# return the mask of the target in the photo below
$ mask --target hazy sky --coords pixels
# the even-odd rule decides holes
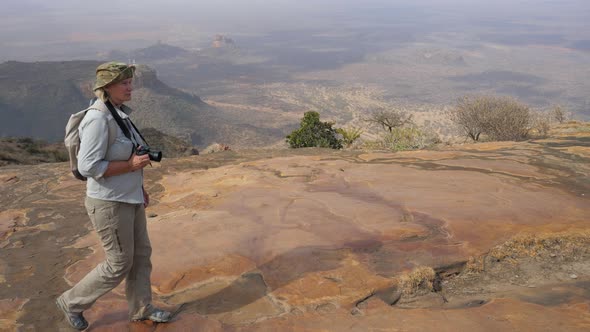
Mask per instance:
[[[452,79],[455,75],[467,81],[474,80],[485,89],[494,89],[499,93],[519,93],[537,103],[553,98],[552,102],[563,102],[580,111],[587,111],[590,101],[587,96],[590,52],[590,0],[206,0],[111,0],[95,1],[73,0],[0,0],[0,63],[9,60],[28,61],[90,59],[105,59],[153,45],[158,41],[192,50],[210,47],[215,34],[225,34],[234,39],[240,50],[240,57],[232,68],[199,65],[195,71],[187,73],[182,64],[164,62],[157,64],[171,85],[188,84],[185,88],[202,89],[192,85],[196,74],[207,85],[210,80],[246,76],[287,82],[293,75],[322,70],[344,69],[341,75],[346,75],[346,65],[370,62],[385,63],[402,71],[409,68],[407,79],[426,90],[431,87],[432,100],[448,98],[458,90],[440,92],[438,87],[464,84]],[[431,65],[442,73],[434,78],[422,55],[428,53],[431,57],[433,49],[439,51],[443,62],[456,56],[467,62],[466,66]],[[488,84],[490,74],[500,77],[498,85]],[[471,82],[456,88],[462,91],[475,85]],[[527,82],[528,77],[536,78],[536,82]],[[370,83],[380,78],[368,77]],[[405,95],[413,97],[411,88]],[[350,84],[354,79],[342,79]],[[384,86],[391,87],[386,78]]]
[[[70,48],[83,55],[86,46],[89,54],[95,46],[131,48],[152,43],[158,40],[188,47],[196,47],[209,40],[214,33],[226,33],[232,35],[262,34],[282,30],[334,30],[374,26],[378,28],[379,24],[400,24],[413,25],[417,29],[449,29],[456,26],[498,25],[519,23],[534,24],[542,21],[545,34],[548,29],[561,34],[574,34],[573,40],[590,39],[588,35],[590,18],[590,0],[416,0],[412,1],[376,0],[222,0],[209,1],[169,0],[110,0],[95,2],[75,0],[2,0],[2,9],[0,13],[0,61],[18,57],[26,58],[41,52],[52,59],[68,52]]]

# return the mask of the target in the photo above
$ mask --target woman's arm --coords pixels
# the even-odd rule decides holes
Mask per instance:
[[[123,174],[141,169],[150,163],[148,155],[136,156],[135,151],[128,160],[118,161],[108,161],[104,160],[108,149],[108,122],[106,118],[99,113],[92,113],[92,110],[86,114],[87,120],[81,129],[81,138],[80,149],[78,153],[78,167],[79,171],[83,176],[95,178],[95,179]]]
[[[106,177],[118,175],[138,170],[143,168],[150,163],[148,154],[139,156],[134,152],[128,161],[112,161],[108,162],[108,166],[105,172],[104,171],[103,177]]]
[[[108,147],[108,130],[107,119],[99,114],[94,114],[91,109],[86,115],[79,129],[80,133],[80,149],[77,156],[78,160],[78,169],[81,174],[86,177],[98,178],[102,177],[108,167],[109,162],[104,160]]]

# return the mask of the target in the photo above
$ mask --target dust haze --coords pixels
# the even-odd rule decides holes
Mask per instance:
[[[4,1],[0,17],[0,61],[51,61],[82,59],[136,61],[150,65],[166,83],[216,101],[230,104],[240,100],[245,104],[263,107],[269,106],[269,96],[283,90],[298,91],[301,97],[310,86],[338,88],[362,87],[374,89],[385,100],[412,105],[448,105],[460,96],[471,93],[487,93],[512,95],[541,109],[561,104],[583,118],[590,118],[590,81],[590,3],[583,0],[470,1],[466,0],[370,1],[259,1],[224,0],[216,1],[103,1],[95,3],[66,0],[50,1],[33,0],[15,1]],[[188,51],[186,55],[146,54],[155,45],[175,46]],[[216,34],[231,41],[231,49],[211,51]],[[294,107],[310,108],[303,102]]]

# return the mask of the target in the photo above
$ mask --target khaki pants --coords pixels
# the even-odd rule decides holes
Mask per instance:
[[[145,212],[143,205],[101,200],[87,197],[85,202],[86,208],[92,223],[101,240],[107,258],[97,266],[72,288],[64,293],[58,300],[71,312],[76,313],[89,309],[97,299],[120,284],[122,280],[126,280],[126,296],[129,306],[129,319],[139,319],[145,317],[151,313],[151,288],[150,277],[152,265],[150,260],[151,254],[151,247],[147,231]]]

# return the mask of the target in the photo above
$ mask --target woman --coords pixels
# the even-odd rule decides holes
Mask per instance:
[[[61,295],[56,301],[71,326],[81,331],[88,327],[88,323],[83,316],[82,312],[87,309],[100,297],[117,286],[124,278],[126,282],[125,292],[129,307],[129,316],[131,320],[151,320],[155,322],[167,322],[172,317],[170,313],[152,306],[150,275],[151,271],[151,248],[146,226],[145,208],[149,203],[149,196],[143,187],[143,168],[150,163],[148,154],[139,156],[134,153],[137,147],[146,144],[135,130],[129,123],[128,115],[131,110],[122,103],[131,100],[132,83],[135,67],[122,63],[110,62],[97,66],[94,92],[98,98],[87,112],[79,126],[80,148],[78,155],[78,171],[87,178],[87,194],[85,205],[91,221],[101,240],[107,259],[97,266],[72,288]],[[117,124],[106,105],[110,102],[127,126],[129,139]]]

